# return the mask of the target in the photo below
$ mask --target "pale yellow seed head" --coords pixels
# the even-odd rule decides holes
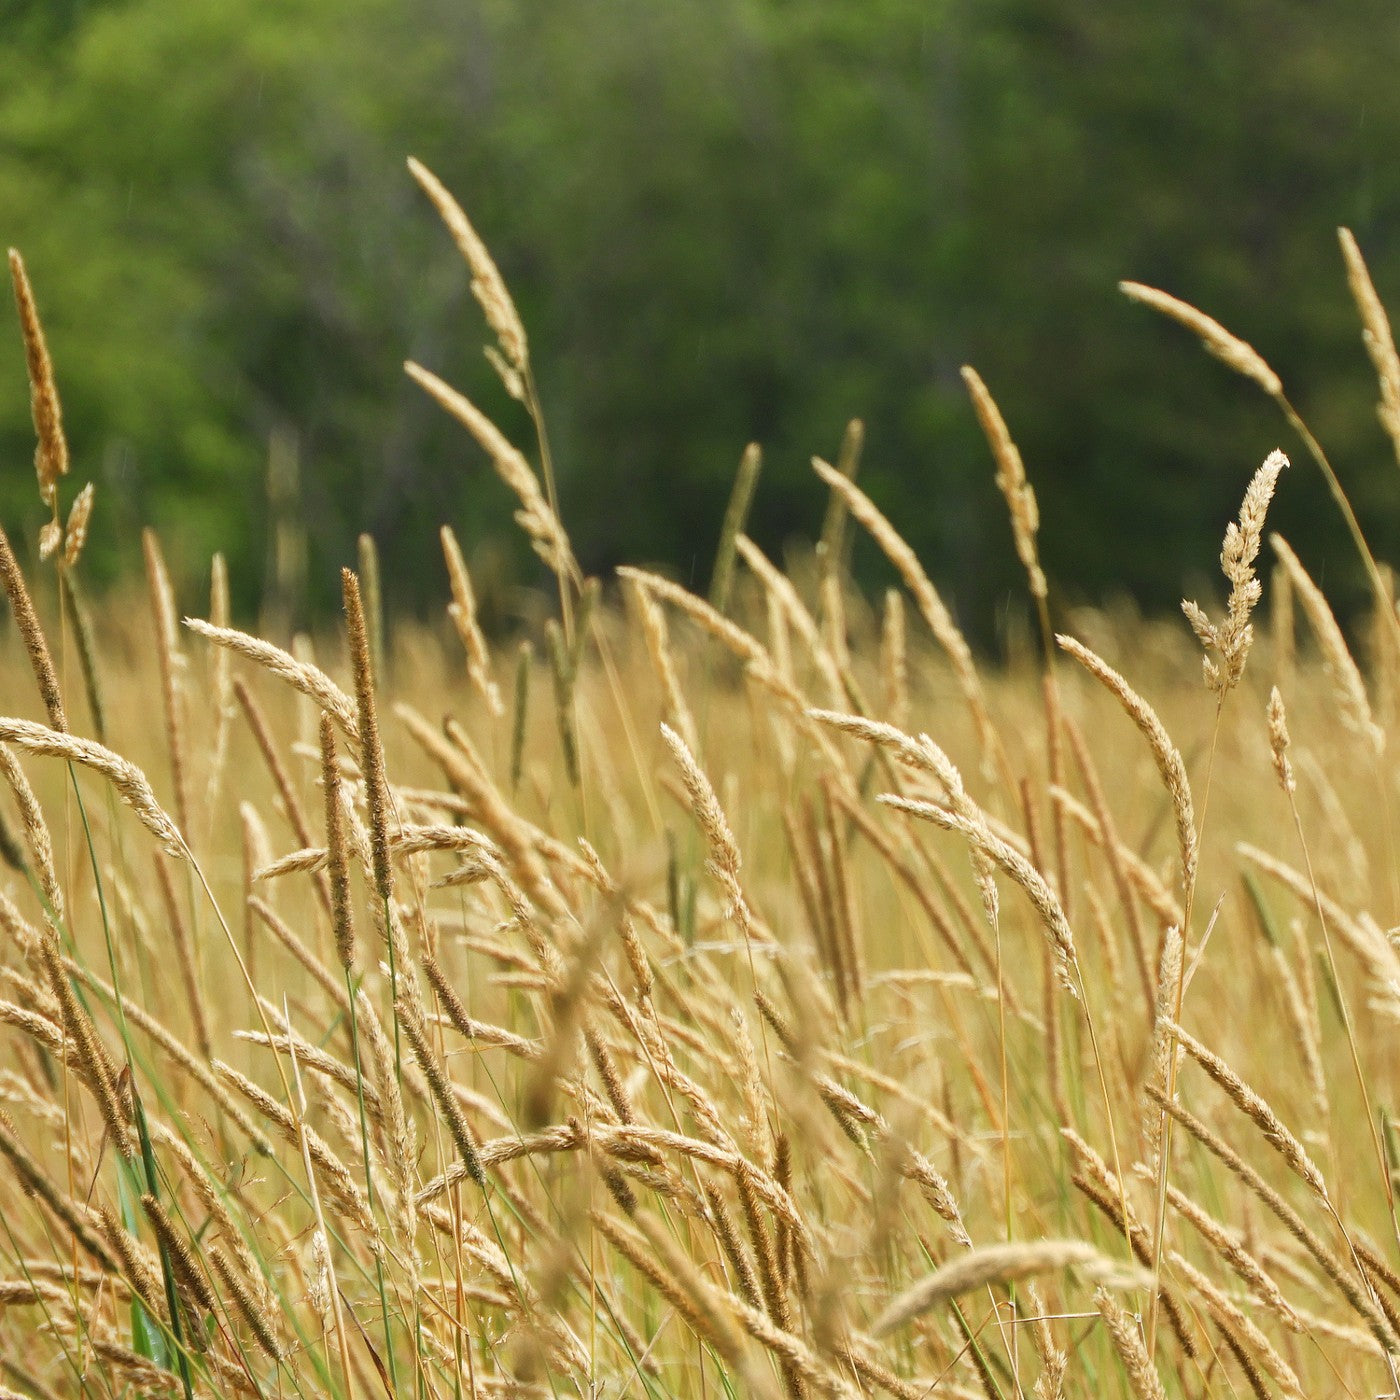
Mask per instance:
[[[1130,281],[1119,282],[1120,290],[1133,301],[1148,306],[1182,325],[1197,335],[1209,352],[1235,371],[1252,380],[1271,397],[1279,397],[1283,391],[1280,378],[1252,346],[1235,336],[1219,323],[1193,306],[1163,291]]]
[[[81,490],[71,506],[64,537],[63,555],[64,567],[71,568],[76,565],[84,547],[89,532],[91,515],[94,501],[95,485],[90,482]]]
[[[528,363],[528,346],[523,325],[504,281],[485,244],[458,203],[435,176],[415,158],[409,158],[408,165],[415,178],[433,203],[452,235],[472,274],[472,291],[499,343],[506,365],[516,373],[509,379],[502,375],[514,397],[523,397],[522,375]]]
[[[1268,705],[1268,719],[1271,754],[1275,771],[1285,792],[1291,796],[1297,789],[1288,752],[1290,738],[1286,725],[1285,707],[1279,689],[1273,686]]]
[[[31,409],[38,442],[35,460],[40,497],[47,506],[54,506],[57,480],[69,470],[69,454],[62,424],[61,408],[46,342],[22,256],[13,247],[9,251],[9,263],[24,343],[31,394]]]
[[[1380,390],[1380,400],[1377,406],[1378,417],[1400,455],[1400,356],[1397,352],[1389,320],[1371,279],[1358,245],[1350,230],[1343,228],[1337,231],[1347,271],[1348,283],[1363,323],[1362,338],[1378,378]]]
[[[1240,681],[1253,638],[1251,615],[1262,596],[1262,586],[1252,568],[1259,554],[1265,518],[1281,471],[1290,464],[1282,451],[1274,450],[1254,474],[1244,496],[1238,519],[1227,526],[1220,558],[1222,571],[1231,585],[1225,620],[1216,626],[1196,603],[1183,600],[1182,609],[1203,646],[1218,653],[1219,660],[1205,659],[1205,675],[1207,687],[1224,695]]]

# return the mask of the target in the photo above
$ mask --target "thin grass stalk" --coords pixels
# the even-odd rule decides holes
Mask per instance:
[[[23,575],[5,532],[0,528],[0,581],[9,599],[14,617],[27,653],[51,727],[61,733],[68,733],[68,724],[58,681],[46,640]]]
[[[191,832],[185,750],[185,731],[182,675],[184,660],[178,650],[175,601],[169,577],[155,531],[147,527],[141,534],[160,672],[175,814],[182,832]]]
[[[277,790],[283,814],[301,845],[306,848],[313,844],[310,829],[299,799],[273,740],[267,721],[257,700],[242,676],[232,680],[233,694],[242,710],[250,731]],[[331,913],[330,890],[325,873],[317,871],[312,874],[313,883],[322,906]]]
[[[193,944],[180,904],[167,858],[154,852],[152,858],[163,905],[195,1034],[195,1042],[202,1059],[206,1062],[212,1057],[212,1041],[197,948]]]
[[[106,709],[95,633],[90,612],[71,568],[63,567],[58,573],[61,604],[72,626],[90,719],[98,742],[105,744],[107,730]]]

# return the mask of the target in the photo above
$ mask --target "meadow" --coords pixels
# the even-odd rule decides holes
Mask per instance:
[[[215,559],[205,619],[181,617],[157,536],[143,538],[144,598],[87,599],[81,550],[102,501],[70,487],[58,385],[22,261],[11,255],[33,393],[39,489],[53,516],[40,542],[0,541],[0,574],[15,618],[3,641],[0,1023],[0,1396],[516,1396],[1371,1396],[1400,1393],[1400,1230],[1394,1204],[1400,885],[1389,748],[1400,720],[1400,617],[1331,465],[1260,356],[1198,310],[1129,284],[1279,407],[1282,452],[1240,467],[1239,518],[1200,525],[1222,539],[1219,594],[1156,622],[1125,609],[1061,611],[1039,565],[1037,500],[1007,426],[977,374],[964,372],[1025,576],[1031,629],[1002,665],[979,662],[922,565],[859,483],[860,425],[810,482],[829,502],[822,539],[778,565],[743,534],[760,455],[745,453],[705,596],[646,568],[584,578],[561,518],[525,331],[489,254],[447,191],[414,166],[471,269],[500,378],[538,426],[528,455],[428,368],[407,370],[481,445],[552,579],[533,635],[488,639],[454,534],[440,537],[452,601],[439,627],[386,621],[373,541],[343,578],[344,628],[267,640],[229,625],[227,574]],[[1327,476],[1377,596],[1350,643],[1294,549],[1267,529],[1270,498],[1309,470]],[[1400,361],[1358,250],[1342,239],[1387,430],[1400,446]],[[884,553],[898,586],[864,597],[846,568],[857,532]]]

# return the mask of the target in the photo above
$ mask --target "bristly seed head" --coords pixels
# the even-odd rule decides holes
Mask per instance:
[[[69,471],[69,455],[61,417],[61,408],[45,338],[23,260],[18,250],[10,248],[9,263],[24,343],[31,394],[32,415],[38,441],[35,460],[40,496],[45,504],[56,510],[56,490],[58,478]]]
[[[1254,474],[1244,496],[1237,523],[1232,521],[1227,527],[1220,558],[1222,570],[1231,587],[1225,619],[1216,625],[1196,603],[1185,599],[1181,606],[1201,645],[1216,652],[1219,660],[1205,657],[1204,670],[1207,687],[1223,696],[1239,683],[1254,636],[1250,617],[1263,592],[1253,567],[1259,553],[1266,514],[1281,471],[1290,464],[1285,454],[1275,449]]]
[[[373,671],[364,611],[358,579],[352,570],[345,568],[342,572],[344,606],[355,686],[358,723],[369,811],[373,869],[377,893],[387,909],[393,898],[393,872],[389,852],[388,826],[392,807],[378,725]]]
[[[1291,796],[1296,790],[1296,783],[1288,753],[1290,738],[1286,725],[1285,707],[1279,689],[1275,686],[1271,691],[1268,707],[1268,719],[1271,754],[1275,771],[1286,794]]]

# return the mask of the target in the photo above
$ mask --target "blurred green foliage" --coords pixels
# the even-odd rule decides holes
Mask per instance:
[[[296,446],[313,584],[328,590],[362,529],[380,539],[390,605],[418,609],[445,592],[433,529],[451,520],[489,578],[535,576],[510,532],[511,504],[469,439],[401,375],[410,355],[462,386],[525,446],[528,426],[479,355],[484,332],[457,254],[402,163],[416,153],[454,190],[494,250],[524,314],[559,465],[565,515],[587,566],[656,559],[704,586],[731,476],[748,439],[766,448],[752,531],[770,549],[817,528],[823,503],[806,458],[834,453],[849,416],[868,423],[863,480],[984,638],[1022,594],[1002,508],[957,369],[975,363],[1008,417],[1041,500],[1046,567],[1063,598],[1124,586],[1158,609],[1209,572],[1250,471],[1278,444],[1296,457],[1273,518],[1333,587],[1348,588],[1353,566],[1323,490],[1273,410],[1174,327],[1123,301],[1114,284],[1132,276],[1190,299],[1262,350],[1328,446],[1384,557],[1396,557],[1400,475],[1373,416],[1375,391],[1334,243],[1339,222],[1356,231],[1382,296],[1400,307],[1400,25],[1391,0],[1241,0],[1093,6],[1069,0],[281,0],[0,0],[0,236],[25,251],[58,368],[78,484],[99,481],[95,569],[135,564],[134,527],[155,522],[190,579],[224,548],[245,612],[260,596],[271,550],[266,481],[270,441]],[[10,312],[0,323],[0,519],[31,534],[38,519],[21,351]]]

